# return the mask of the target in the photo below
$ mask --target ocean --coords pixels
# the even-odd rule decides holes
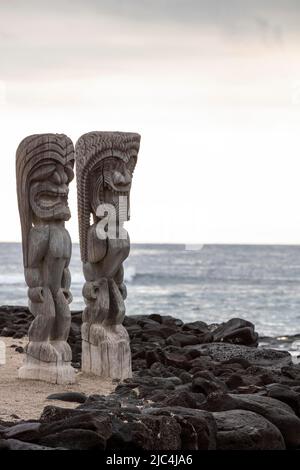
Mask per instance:
[[[233,317],[239,317],[252,321],[260,335],[265,336],[292,335],[300,332],[300,246],[207,245],[193,249],[188,249],[183,245],[166,245],[132,244],[130,255],[125,264],[125,276],[128,292],[126,306],[128,315],[157,313],[175,316],[186,322],[200,320],[210,323],[225,321]],[[17,243],[0,243],[0,305],[27,305],[26,290],[23,273],[21,245]],[[81,293],[84,281],[82,273],[78,243],[74,244],[71,265],[73,302],[71,306],[73,310],[82,309],[84,305]]]

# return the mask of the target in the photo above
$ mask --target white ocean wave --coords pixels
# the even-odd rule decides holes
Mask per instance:
[[[21,273],[1,273],[0,276],[0,285],[12,285],[21,284],[22,286],[25,285],[24,275],[22,271]]]
[[[133,266],[126,266],[126,267],[124,271],[124,278],[125,282],[129,282],[129,283],[133,281],[136,276],[136,268]]]

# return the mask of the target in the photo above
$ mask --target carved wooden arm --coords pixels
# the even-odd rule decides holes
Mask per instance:
[[[69,304],[72,302],[73,298],[73,297],[70,290],[71,282],[71,275],[68,266],[64,269],[62,280],[62,286],[63,292]]]
[[[88,247],[89,245],[88,259],[90,263],[97,263],[101,261],[105,256],[107,252],[107,240],[105,239],[101,239],[97,236],[96,229],[96,224],[90,228],[88,235]]]
[[[42,288],[43,290],[42,273],[42,269],[41,264],[46,254],[48,249],[49,237],[49,226],[39,226],[32,228],[29,235],[28,248],[28,265],[25,269],[25,280],[30,289],[28,293],[30,299],[34,302],[43,302]]]
[[[119,289],[124,300],[127,298],[127,289],[125,284],[124,283],[124,269],[123,264],[122,264],[119,269],[114,278],[115,281]]]

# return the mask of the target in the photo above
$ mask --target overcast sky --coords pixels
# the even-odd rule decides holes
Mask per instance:
[[[138,131],[143,137],[131,195],[131,219],[128,228],[133,242],[228,243],[300,243],[300,53],[300,2],[295,0],[64,0],[41,1],[0,0],[0,127],[1,143],[0,170],[1,220],[0,241],[17,241],[21,240],[15,188],[15,151],[20,140],[28,134],[43,132],[65,132],[75,141],[82,133],[92,130]],[[78,240],[75,181],[70,196],[73,217],[68,226],[74,241]]]

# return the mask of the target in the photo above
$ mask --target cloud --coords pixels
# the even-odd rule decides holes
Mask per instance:
[[[228,0],[224,1],[218,0],[53,0],[49,2],[40,2],[40,0],[11,0],[10,2],[2,3],[0,9],[2,16],[11,12],[15,18],[23,18],[25,22],[28,17],[39,17],[42,22],[50,15],[55,17],[59,21],[62,17],[66,20],[75,16],[83,18],[87,16],[93,17],[98,16],[107,16],[121,19],[125,21],[132,21],[155,24],[166,24],[175,23],[203,27],[215,27],[230,31],[233,27],[246,26],[246,32],[251,30],[258,18],[263,18],[268,24],[281,23],[284,28],[293,28],[298,29],[300,13],[300,4],[298,0]]]
[[[150,64],[159,69],[161,61],[172,61],[177,59],[178,64],[187,57],[197,58],[206,55],[222,54],[228,43],[232,55],[235,48],[244,44],[247,49],[258,43],[263,46],[279,47],[285,42],[285,38],[293,33],[298,36],[298,27],[300,19],[300,2],[292,0],[197,0],[55,0],[51,2],[13,0],[0,4],[0,80],[40,77],[92,76],[98,73],[110,73],[141,68]]]
[[[252,22],[258,17],[263,17],[272,24],[272,17],[283,22],[288,27],[299,27],[300,5],[298,0],[228,0],[224,1],[218,0],[54,0],[42,3],[38,0],[27,0],[25,4],[24,0],[13,0],[1,6],[1,11],[13,11],[16,15],[29,13],[30,14],[38,12],[42,16],[52,13],[66,17],[76,15],[106,15],[149,23],[158,22],[166,23],[171,22],[195,24],[201,26],[207,25],[232,28],[232,24]]]

